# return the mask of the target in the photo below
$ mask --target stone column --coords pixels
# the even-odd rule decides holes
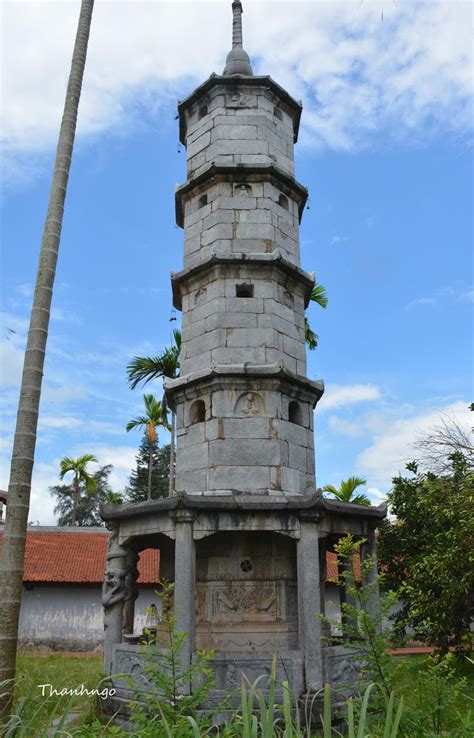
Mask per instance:
[[[321,637],[322,625],[319,616],[321,612],[319,541],[320,536],[315,520],[301,520],[301,535],[297,548],[298,607],[300,648],[304,652],[305,668],[305,680],[307,692],[315,692],[322,688],[324,679],[323,652]]]
[[[380,607],[380,600],[378,580],[377,554],[376,543],[376,535],[375,530],[371,530],[367,535],[367,542],[361,545],[360,551],[361,555],[362,581],[362,585],[368,588],[368,597],[366,606],[368,613],[377,624],[377,632],[381,632]]]
[[[187,636],[182,655],[182,668],[185,669],[189,667],[194,649],[195,635],[195,545],[193,537],[193,514],[186,510],[179,510],[176,515],[175,564],[175,579],[174,602],[177,631],[186,632]]]
[[[108,525],[110,532],[106,561],[106,569],[102,592],[102,602],[104,609],[104,667],[107,673],[111,674],[113,670],[113,645],[122,642],[123,603],[126,595],[125,583],[127,550],[119,545],[119,523],[111,523]]]
[[[123,604],[123,633],[133,633],[134,626],[135,602],[139,594],[137,582],[139,574],[137,566],[139,558],[138,554],[128,548],[126,560],[125,588],[126,592]]]
[[[339,557],[338,560],[340,588],[340,593],[341,605],[346,604],[355,608],[357,607],[357,600],[348,590],[349,587],[355,587],[355,579],[354,574],[353,561],[346,558]],[[344,614],[341,606],[341,619],[343,635],[346,637],[355,636],[355,630],[357,627],[357,617],[353,614]]]

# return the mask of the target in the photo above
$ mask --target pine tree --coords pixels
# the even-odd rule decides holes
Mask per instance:
[[[148,464],[150,449],[150,442],[146,433],[145,433],[139,448],[139,451],[136,457],[136,468],[131,474],[128,488],[126,490],[127,501],[136,503],[146,501],[147,497],[148,481]],[[170,453],[170,445],[155,449],[152,454],[152,498],[164,497],[168,496]]]

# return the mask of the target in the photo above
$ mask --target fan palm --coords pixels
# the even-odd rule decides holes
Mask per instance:
[[[328,299],[325,287],[323,285],[316,283],[313,287],[309,298],[310,302],[313,302],[321,307],[325,309],[328,304]],[[307,318],[305,315],[305,342],[310,350],[314,350],[318,344],[319,337],[311,328]]]
[[[9,514],[6,521],[3,542],[0,583],[0,618],[2,622],[2,631],[0,635],[0,683],[8,681],[0,696],[0,718],[8,713],[12,698],[18,640],[18,629],[24,566],[25,547],[40,400],[52,297],[68,181],[76,128],[76,124],[89,38],[94,0],[82,0],[59,136],[47,212],[45,220],[24,362],[11,465],[9,489]]]
[[[355,476],[353,476],[346,480],[341,481],[339,489],[332,485],[327,485],[323,487],[323,491],[328,492],[334,496],[334,498],[342,502],[370,506],[371,504],[370,499],[364,493],[354,494],[357,488],[366,484],[366,480]]]
[[[84,484],[87,492],[92,493],[96,490],[96,481],[92,475],[87,472],[87,465],[92,462],[98,463],[97,458],[92,454],[86,454],[76,459],[65,456],[60,463],[60,479],[63,480],[66,475],[72,471],[73,477],[71,486],[72,490],[71,496],[73,500],[72,525],[76,524],[76,512],[81,496],[81,483]]]
[[[156,449],[158,437],[157,431],[157,427],[163,427],[169,429],[167,418],[167,410],[165,406],[151,394],[144,394],[144,402],[146,411],[146,415],[138,417],[128,423],[126,427],[127,432],[136,428],[144,428],[150,443],[150,448],[148,464],[148,480],[147,499],[151,500],[152,474],[152,467],[153,453]]]
[[[181,333],[179,330],[173,330],[173,344],[165,348],[162,354],[155,357],[134,357],[127,367],[128,380],[132,390],[141,382],[146,383],[153,379],[160,378],[167,378],[174,379],[179,375],[180,363]],[[170,454],[169,487],[169,494],[172,494],[174,486],[174,466],[175,444],[175,411],[171,407],[171,431]],[[168,408],[165,392],[162,399],[162,404],[165,409],[169,409]]]

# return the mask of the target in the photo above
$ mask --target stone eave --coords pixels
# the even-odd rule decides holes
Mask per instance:
[[[382,519],[386,516],[386,505],[381,505],[377,507],[358,505],[329,500],[323,497],[320,488],[307,497],[303,495],[279,496],[275,499],[269,496],[237,494],[213,495],[182,495],[123,505],[114,505],[108,504],[100,506],[101,516],[104,520],[114,520],[139,517],[143,515],[160,514],[182,509],[213,511],[247,511],[251,512],[260,511],[301,511],[305,513],[322,516],[326,513],[333,515],[366,518],[377,520]]]
[[[233,88],[245,85],[249,87],[265,87],[278,96],[283,103],[293,112],[293,134],[294,142],[297,142],[302,109],[302,104],[289,95],[289,93],[280,86],[269,76],[243,76],[239,75],[229,76],[218,75],[213,72],[208,79],[199,86],[186,98],[178,103],[179,127],[180,142],[186,146],[186,123],[184,114],[185,110],[194,104],[214,86],[222,85],[228,88]]]
[[[212,182],[233,181],[271,181],[287,195],[298,203],[299,221],[301,222],[303,212],[308,196],[308,190],[290,176],[274,165],[260,165],[240,164],[232,166],[222,166],[211,164],[208,168],[196,177],[177,188],[175,195],[176,222],[179,227],[184,227],[184,209],[183,204],[187,196],[192,196],[193,192],[203,189]]]
[[[305,304],[307,308],[310,294],[315,282],[314,274],[309,273],[285,259],[277,249],[269,253],[253,253],[240,256],[236,255],[213,255],[201,263],[192,267],[188,267],[179,272],[171,272],[173,305],[177,310],[182,310],[181,285],[191,278],[218,265],[241,266],[249,264],[272,265],[304,284],[307,290]]]
[[[164,379],[164,385],[167,396],[171,399],[173,394],[178,391],[194,385],[220,378],[240,377],[260,379],[279,379],[301,388],[314,396],[317,403],[324,393],[324,382],[320,380],[313,381],[304,376],[296,374],[279,364],[252,365],[248,363],[236,365],[214,365],[209,369],[182,376],[175,379]]]

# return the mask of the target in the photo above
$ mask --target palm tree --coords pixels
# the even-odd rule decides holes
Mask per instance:
[[[175,379],[179,374],[180,364],[181,332],[178,330],[173,330],[173,344],[165,348],[162,354],[156,357],[134,357],[127,367],[128,380],[132,390],[142,381],[146,384],[150,380],[158,378],[168,378]],[[174,487],[174,467],[175,445],[175,410],[171,407],[171,431],[170,454],[169,489],[169,495],[172,495]],[[165,409],[169,409],[165,393],[163,393],[162,404]]]
[[[310,302],[314,302],[324,309],[328,306],[328,299],[325,287],[320,284],[316,283],[313,287],[309,298]],[[311,329],[308,319],[305,314],[304,322],[305,320],[305,342],[310,350],[314,350],[318,345],[319,336]]]
[[[144,394],[144,402],[146,411],[146,415],[138,417],[128,423],[126,427],[127,432],[136,428],[144,428],[150,443],[150,447],[148,465],[148,488],[147,499],[151,500],[152,472],[152,465],[153,453],[156,448],[158,439],[157,428],[159,426],[169,429],[167,418],[167,411],[163,404],[159,401],[151,394]]]
[[[353,476],[346,480],[341,481],[339,489],[332,485],[325,485],[322,490],[334,495],[334,498],[342,502],[370,506],[371,504],[370,499],[363,493],[361,493],[354,495],[356,489],[361,486],[366,485],[366,480],[355,476]]]
[[[18,627],[24,566],[24,557],[39,409],[44,364],[52,296],[68,180],[76,128],[77,115],[88,44],[94,0],[82,0],[58,142],[47,213],[45,220],[24,362],[12,456],[8,497],[9,511],[4,530],[0,583],[0,683],[14,678],[18,636]],[[9,681],[0,697],[0,718],[8,714],[13,695],[13,682]]]
[[[77,507],[81,498],[81,483],[85,484],[86,492],[91,493],[95,492],[97,484],[95,478],[87,472],[87,464],[91,462],[99,463],[97,459],[93,454],[86,454],[76,459],[69,457],[64,457],[60,463],[60,479],[64,480],[65,475],[72,472],[73,476],[71,487],[71,496],[73,500],[72,519],[72,525],[76,525],[76,517]]]

